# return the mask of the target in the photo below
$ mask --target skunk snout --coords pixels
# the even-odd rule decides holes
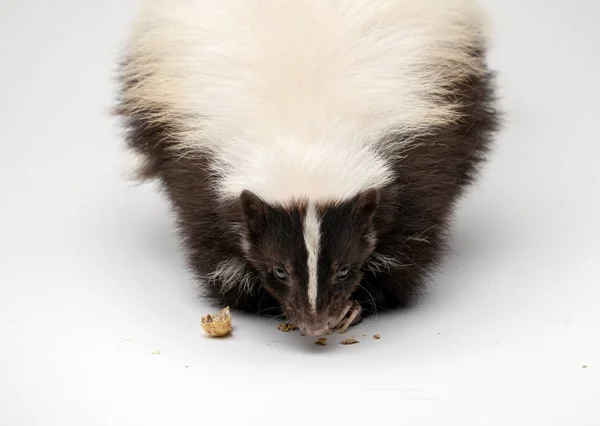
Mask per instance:
[[[310,336],[323,336],[328,334],[332,331],[330,327],[307,327],[302,330],[305,335]]]
[[[360,314],[360,309],[358,304],[348,301],[343,304],[329,306],[328,313],[319,314],[297,315],[294,317],[299,318],[297,324],[302,333],[308,336],[322,336],[330,334],[333,329],[342,328],[345,330],[350,324],[354,323],[357,318]],[[335,308],[335,306],[342,306],[341,310]]]

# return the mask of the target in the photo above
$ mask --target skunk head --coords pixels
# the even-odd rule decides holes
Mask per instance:
[[[379,203],[379,194],[377,189],[369,189],[348,200],[325,204],[316,204],[300,200],[283,205],[271,205],[250,191],[244,191],[240,198],[245,220],[245,249],[249,262],[260,272],[262,284],[269,293],[279,301],[288,319],[296,323],[301,330],[308,335],[323,335],[338,324],[351,304],[351,297],[360,282],[362,266],[374,249],[376,241],[376,233],[373,220]]]

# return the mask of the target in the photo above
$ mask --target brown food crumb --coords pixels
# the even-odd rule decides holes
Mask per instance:
[[[209,314],[202,318],[201,323],[203,330],[209,335],[215,337],[223,337],[227,335],[231,332],[232,328],[231,321],[231,316],[229,307],[226,307],[220,311],[216,314],[212,315]]]
[[[298,327],[295,325],[291,323],[287,322],[283,322],[278,325],[278,330],[282,331],[283,332],[288,332],[298,330]]]
[[[321,346],[327,346],[327,338],[320,338],[316,340],[315,344]]]
[[[373,337],[373,339],[377,340],[381,339],[381,336],[379,334],[375,334]]]
[[[355,344],[359,343],[359,341],[352,337],[353,338],[348,338],[341,341],[340,344],[344,345],[348,345]]]
[[[585,369],[589,366],[586,365],[582,365],[582,368]]]

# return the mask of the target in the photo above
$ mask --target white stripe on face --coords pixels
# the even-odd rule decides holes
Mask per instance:
[[[308,255],[308,260],[307,262],[309,278],[308,285],[308,298],[311,310],[316,313],[317,289],[317,284],[318,280],[317,267],[319,250],[320,234],[320,224],[315,205],[309,202],[306,215],[304,222],[304,239]]]

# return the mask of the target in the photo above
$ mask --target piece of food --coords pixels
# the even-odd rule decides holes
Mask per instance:
[[[376,340],[382,339],[380,338],[382,337],[378,334],[376,334],[372,337]]]
[[[344,345],[348,345],[355,344],[359,343],[359,341],[352,337],[353,338],[348,338],[341,341],[340,344]]]
[[[279,330],[283,332],[288,332],[298,330],[298,327],[295,325],[289,322],[283,322],[278,325],[278,330]]]
[[[212,315],[209,314],[202,318],[201,323],[203,330],[209,335],[215,337],[223,337],[227,335],[231,332],[232,328],[231,321],[231,316],[229,307],[226,307],[220,311],[216,314]]]
[[[162,353],[159,351],[154,351],[150,353],[153,355],[159,355]]]
[[[327,346],[327,338],[320,338],[316,340],[315,344],[321,346]]]

